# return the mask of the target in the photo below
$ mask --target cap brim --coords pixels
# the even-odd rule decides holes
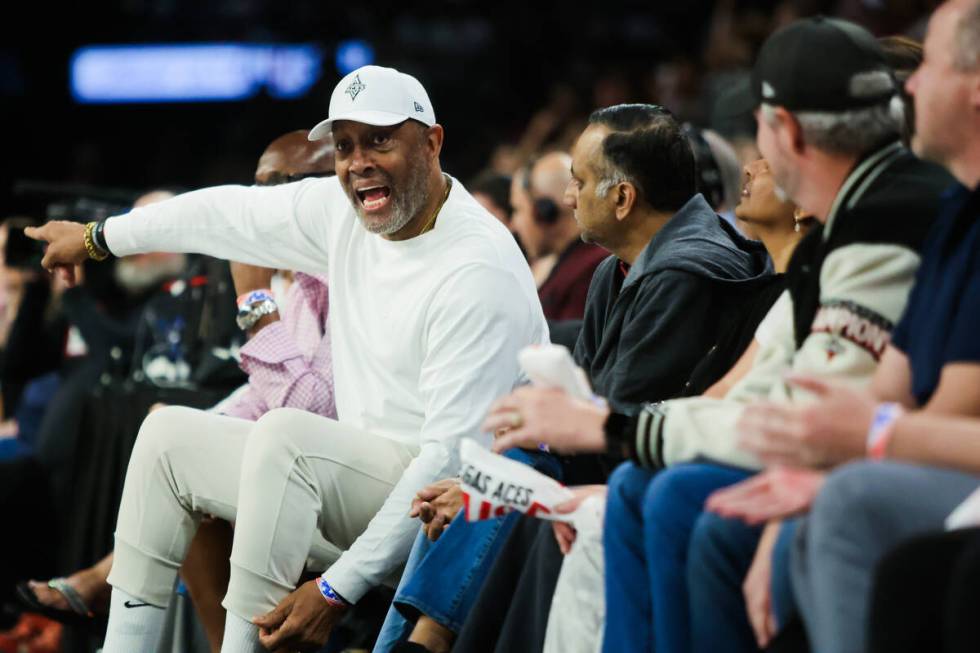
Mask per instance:
[[[337,121],[349,121],[378,126],[389,126],[398,124],[412,118],[408,115],[379,111],[359,111],[333,117],[319,123],[311,129],[308,135],[308,140],[313,141],[320,140],[329,136],[332,132],[332,124]]]

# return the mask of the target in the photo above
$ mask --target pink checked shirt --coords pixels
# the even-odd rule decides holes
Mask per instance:
[[[330,335],[327,319],[329,306],[326,277],[295,272],[293,281],[280,304],[282,319],[263,328],[241,348],[241,367],[249,376],[247,390],[229,406],[223,408],[221,412],[232,417],[254,420],[273,408],[292,407],[328,417],[336,418]]]

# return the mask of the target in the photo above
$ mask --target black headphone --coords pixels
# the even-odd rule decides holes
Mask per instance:
[[[688,137],[694,156],[697,175],[697,190],[704,195],[705,199],[711,207],[721,206],[725,200],[724,182],[721,169],[715,156],[703,134],[702,130],[686,122],[682,127],[683,133]]]
[[[552,225],[556,223],[560,216],[561,212],[560,208],[555,201],[550,198],[544,197],[535,197],[531,189],[531,173],[538,159],[534,158],[527,163],[523,171],[523,187],[531,197],[532,201],[534,219],[538,224],[547,225]]]

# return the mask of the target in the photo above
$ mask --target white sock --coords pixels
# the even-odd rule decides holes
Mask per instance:
[[[136,651],[155,651],[163,628],[166,611],[165,607],[153,606],[114,587],[111,593],[110,610],[105,643],[102,653],[132,653]]]
[[[259,642],[259,628],[255,625],[230,612],[226,612],[226,620],[222,644],[221,653],[267,653]]]

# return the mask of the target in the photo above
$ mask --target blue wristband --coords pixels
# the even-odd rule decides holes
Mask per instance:
[[[323,577],[321,576],[317,581],[318,588],[326,601],[331,604],[345,607],[351,604],[335,591]]]

